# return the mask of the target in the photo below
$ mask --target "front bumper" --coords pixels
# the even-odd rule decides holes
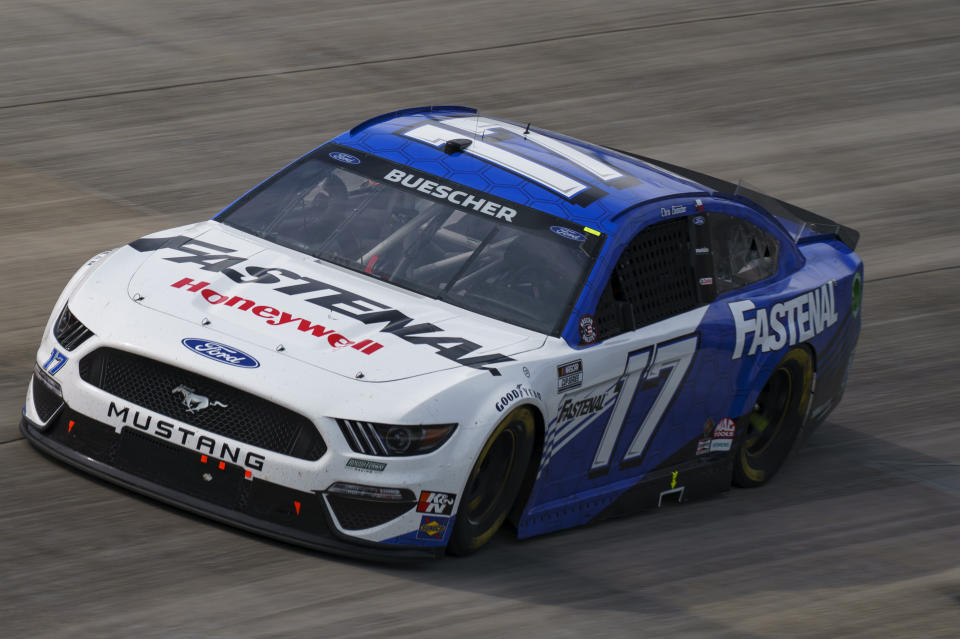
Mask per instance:
[[[343,539],[338,532],[322,496],[318,493],[304,492],[254,477],[246,477],[242,467],[210,458],[203,461],[198,453],[168,443],[126,427],[118,433],[113,427],[71,410],[66,404],[56,418],[44,428],[24,416],[20,423],[21,432],[39,450],[91,474],[194,513],[250,531],[304,547],[356,558],[383,560],[421,559],[442,554],[443,548],[399,548],[394,545]]]

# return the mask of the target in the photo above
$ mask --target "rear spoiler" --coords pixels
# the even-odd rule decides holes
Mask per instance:
[[[821,240],[834,236],[853,251],[856,246],[860,236],[859,232],[849,227],[837,223],[829,219],[797,206],[760,192],[741,183],[737,184],[682,167],[617,149],[612,150],[660,168],[688,180],[693,181],[717,193],[744,198],[756,204],[778,219],[793,237],[796,244]]]

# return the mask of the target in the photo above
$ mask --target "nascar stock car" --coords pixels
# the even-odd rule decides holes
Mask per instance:
[[[20,426],[34,446],[86,471],[202,515],[301,545],[358,556],[397,557],[468,553],[484,545],[508,518],[523,538],[771,479],[787,456],[829,414],[841,398],[860,329],[862,270],[855,231],[773,197],[690,170],[455,107],[423,107],[374,117],[291,163],[210,220],[153,234],[96,256],[80,268],[61,294],[43,335]]]

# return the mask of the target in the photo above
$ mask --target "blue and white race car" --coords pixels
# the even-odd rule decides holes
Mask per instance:
[[[787,456],[838,405],[859,333],[862,272],[855,231],[779,200],[697,172],[456,107],[429,107],[399,111],[368,120],[290,164],[210,220],[154,234],[96,256],[80,268],[62,294],[44,332],[21,421],[22,431],[36,447],[89,472],[206,516],[306,546],[353,555],[384,557],[471,552],[484,545],[508,518],[521,539],[647,508],[770,481]]]

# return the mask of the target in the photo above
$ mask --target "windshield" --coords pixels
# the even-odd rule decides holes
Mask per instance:
[[[291,166],[228,208],[217,220],[230,226],[352,270],[482,314],[543,333],[558,334],[603,240],[599,234],[568,221],[537,211],[354,150],[327,145]]]

